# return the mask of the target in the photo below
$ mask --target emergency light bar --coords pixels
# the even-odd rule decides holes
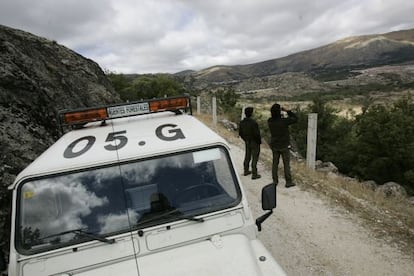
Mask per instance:
[[[141,115],[165,111],[172,111],[178,113],[182,110],[187,111],[189,108],[192,115],[190,96],[182,96],[180,97],[173,97],[154,99],[150,100],[127,103],[97,107],[86,108],[73,110],[65,110],[59,113],[59,119],[60,125],[82,125],[89,122],[102,121],[118,118]]]

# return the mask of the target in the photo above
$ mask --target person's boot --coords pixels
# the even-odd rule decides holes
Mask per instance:
[[[253,174],[252,176],[252,180],[258,179],[261,178],[261,175],[256,173],[257,174]]]
[[[288,182],[290,183],[286,183],[285,187],[287,188],[296,186],[296,184],[292,182]]]
[[[247,171],[245,170],[243,175],[246,176],[250,175],[252,172],[248,170]]]

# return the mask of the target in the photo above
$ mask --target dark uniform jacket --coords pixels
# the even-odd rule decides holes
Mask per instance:
[[[261,144],[261,136],[260,132],[259,127],[256,121],[250,117],[246,117],[240,122],[239,133],[240,137],[246,142],[254,142],[258,144]]]
[[[297,117],[292,111],[287,111],[288,116],[287,118],[277,117],[272,117],[268,119],[268,124],[271,136],[270,146],[275,149],[283,149],[287,148],[290,144],[290,140],[289,125],[297,122]]]

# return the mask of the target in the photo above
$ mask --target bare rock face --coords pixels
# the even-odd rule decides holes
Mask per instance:
[[[319,160],[317,160],[315,166],[317,171],[327,172],[338,173],[338,168],[331,162],[323,162]]]
[[[0,157],[0,248],[7,249],[7,244],[9,232],[9,219],[11,195],[7,190],[7,186],[12,184],[16,175],[59,137],[57,115],[60,110],[120,102],[119,96],[115,91],[103,72],[96,63],[55,42],[25,32],[0,25]]]
[[[397,183],[393,182],[388,182],[384,184],[377,187],[375,191],[385,197],[401,197],[403,198],[407,196],[407,194],[406,190],[402,186]]]
[[[365,187],[370,190],[375,191],[377,189],[378,185],[375,181],[371,180],[369,180],[361,182],[361,185]]]

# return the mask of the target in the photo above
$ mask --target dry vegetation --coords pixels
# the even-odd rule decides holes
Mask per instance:
[[[356,180],[342,175],[316,171],[308,169],[303,160],[292,160],[292,173],[296,182],[300,189],[315,193],[326,200],[335,205],[344,207],[344,210],[357,214],[361,218],[377,237],[396,243],[409,254],[414,256],[414,204],[407,198],[400,198],[386,197]],[[237,137],[237,133],[233,131],[225,129],[220,123],[214,126],[210,115],[198,115],[197,117],[213,129],[223,137],[230,143],[243,147],[242,141]],[[262,144],[260,157],[262,162],[271,170],[271,152],[269,148],[266,144]]]

